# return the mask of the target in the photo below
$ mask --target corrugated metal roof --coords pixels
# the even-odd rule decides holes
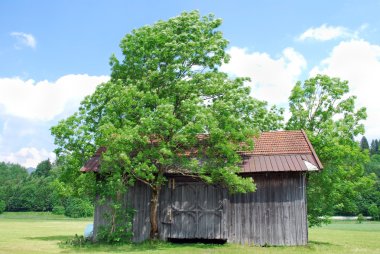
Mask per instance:
[[[100,160],[102,153],[106,151],[106,148],[104,147],[100,147],[96,152],[94,156],[89,159],[86,163],[80,170],[82,172],[99,172],[100,166]]]
[[[318,169],[322,169],[323,167],[304,131],[300,130],[294,131],[282,131],[264,132],[257,138],[255,138],[253,151],[242,151],[241,153],[243,157],[242,169],[242,173],[267,172],[289,172],[293,171],[304,172],[310,170],[310,164]],[[99,148],[95,155],[81,168],[81,172],[99,171],[100,161],[101,154],[105,151],[105,148]],[[305,163],[305,162],[309,162],[309,166]]]
[[[280,172],[303,171],[309,171],[305,161],[319,168],[317,163],[312,154],[283,154],[281,155],[255,155],[243,156],[242,173],[263,172]]]

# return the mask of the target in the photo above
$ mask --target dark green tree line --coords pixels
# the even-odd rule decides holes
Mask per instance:
[[[93,213],[93,204],[87,199],[82,197],[78,198],[70,193],[63,199],[61,195],[61,190],[55,182],[59,181],[60,173],[56,167],[48,159],[38,164],[36,169],[30,176],[24,167],[16,164],[6,163],[0,163],[0,211],[55,211],[53,207],[62,207],[61,212],[71,217],[78,217],[91,216]]]

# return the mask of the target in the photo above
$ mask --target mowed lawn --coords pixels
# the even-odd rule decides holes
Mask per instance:
[[[319,228],[314,228],[309,230],[309,239],[310,243],[306,246],[292,247],[258,247],[244,246],[229,244],[222,245],[202,244],[179,244],[161,243],[151,244],[147,243],[141,244],[129,244],[113,246],[101,245],[95,245],[78,248],[80,247],[61,246],[59,243],[70,238],[76,234],[82,234],[86,224],[91,223],[91,219],[70,219],[63,216],[58,216],[47,213],[5,213],[0,216],[0,253],[95,253],[176,253],[192,254],[203,253],[305,253],[380,253],[380,222],[365,222],[361,224],[354,222],[335,222],[329,225]]]

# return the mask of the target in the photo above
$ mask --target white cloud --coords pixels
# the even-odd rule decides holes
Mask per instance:
[[[278,58],[273,58],[266,53],[256,52],[250,53],[245,49],[233,47],[228,52],[231,57],[231,61],[227,64],[222,66],[221,70],[237,76],[250,77],[252,81],[250,85],[252,88],[252,96],[258,99],[267,101],[271,104],[279,104],[287,102],[291,90],[299,76],[306,67],[307,64],[305,58],[298,52],[291,48],[285,48]]]
[[[329,57],[323,60],[319,66],[312,69],[310,75],[321,73],[340,78],[344,80],[348,80],[352,94],[357,96],[359,106],[363,106],[367,107],[368,118],[365,123],[366,127],[366,136],[372,138],[380,138],[380,126],[379,122],[380,116],[380,105],[379,100],[380,96],[380,45],[372,44],[364,40],[351,40],[340,43],[334,47]]]
[[[15,38],[17,39],[17,44],[14,46],[19,49],[24,46],[32,48],[36,48],[37,42],[35,38],[32,34],[29,34],[21,32],[12,32],[10,35]]]
[[[339,26],[329,26],[325,24],[324,24],[319,27],[312,27],[308,29],[297,38],[298,40],[303,41],[308,39],[312,39],[320,41],[326,41],[338,38],[347,37],[354,37],[356,33],[351,33],[347,28]]]
[[[25,167],[33,167],[35,168],[38,164],[39,163],[44,160],[49,159],[52,161],[56,160],[55,159],[55,154],[44,149],[38,149],[34,147],[26,147],[22,148],[18,151],[14,153],[11,153],[7,155],[0,155],[0,161],[15,163],[17,163]]]
[[[97,85],[110,79],[106,76],[72,75],[66,75],[53,82],[44,81],[36,82],[33,80],[23,80],[19,78],[0,78],[0,107],[3,106],[6,114],[19,117],[33,120],[46,121],[52,120],[56,116],[64,112],[67,107],[73,108],[79,106],[79,102],[87,95],[91,94],[95,89]]]

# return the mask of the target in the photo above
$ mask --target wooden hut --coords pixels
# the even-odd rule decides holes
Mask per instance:
[[[160,238],[164,240],[190,240],[199,239],[218,240],[243,244],[266,245],[306,245],[308,240],[306,185],[306,172],[311,171],[317,171],[322,169],[322,165],[304,131],[277,131],[262,133],[260,137],[256,139],[254,151],[242,153],[243,159],[241,175],[253,178],[257,186],[257,190],[252,193],[230,195],[225,189],[203,183],[192,179],[175,175],[168,175],[168,184],[161,189],[159,204],[159,228]],[[149,238],[150,226],[149,216],[150,206],[150,189],[142,183],[137,183],[127,193],[124,198],[124,202],[131,204],[136,211],[133,220],[133,241],[140,242]],[[95,208],[94,225],[94,232],[95,238],[100,226],[105,223],[104,214],[108,209],[106,204],[97,204]],[[84,172],[99,170],[100,151],[80,170]]]

